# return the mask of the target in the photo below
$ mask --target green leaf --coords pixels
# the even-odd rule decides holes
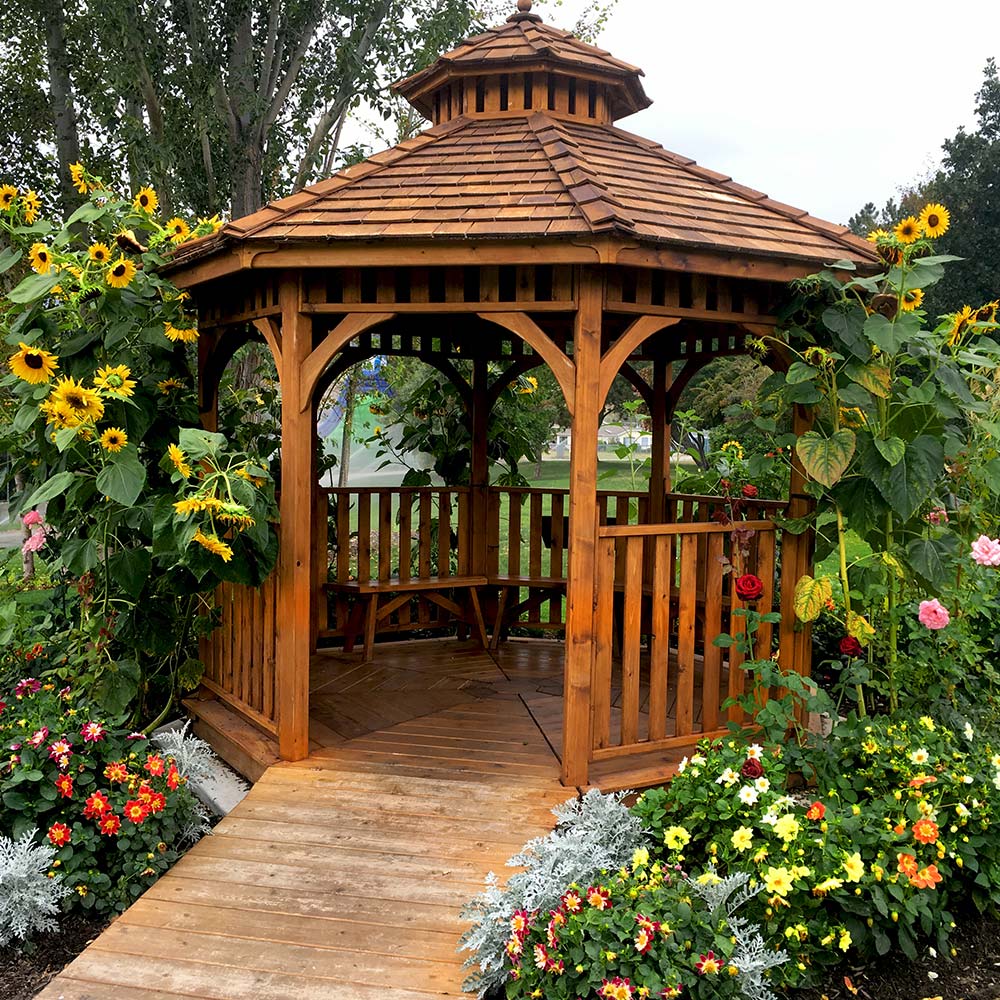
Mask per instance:
[[[889,465],[891,467],[895,467],[903,458],[905,454],[906,446],[904,441],[896,436],[885,440],[877,438],[874,439],[874,443],[879,452]]]
[[[151,569],[151,556],[147,548],[136,548],[125,550],[117,553],[108,560],[108,570],[113,580],[134,600],[138,599],[149,577]]]
[[[66,221],[65,225],[67,228],[76,223],[90,223],[96,221],[106,215],[108,211],[108,205],[98,205],[88,202],[80,206]]]
[[[862,360],[867,361],[871,356],[871,349],[864,337],[863,330],[867,312],[858,302],[848,302],[828,307],[823,313],[821,319],[826,328],[839,337],[842,343],[850,352]]]
[[[27,304],[42,298],[48,294],[59,282],[59,273],[54,271],[47,274],[33,274],[26,277],[12,290],[7,294],[7,298],[12,302],[19,304]]]
[[[832,599],[832,585],[829,577],[824,577],[817,580],[808,575],[803,575],[796,584],[794,596],[794,607],[797,617],[804,622],[816,621],[828,601]]]
[[[81,576],[98,565],[99,560],[96,542],[92,539],[78,538],[63,543],[60,553],[63,564],[74,576]]]
[[[14,266],[23,256],[22,252],[12,247],[6,247],[0,254],[0,274],[4,273]]]
[[[958,541],[954,536],[946,535],[939,538],[927,538],[923,537],[912,540],[907,547],[907,556],[913,569],[933,587],[938,588],[952,576],[953,559],[957,551]]]
[[[796,452],[807,474],[823,486],[830,487],[839,480],[847,469],[855,452],[856,440],[854,432],[848,429],[842,429],[827,438],[815,431],[808,431],[799,438],[796,444]]]
[[[22,506],[19,512],[22,514],[64,493],[76,479],[74,472],[64,471],[53,476],[35,491]]]
[[[864,332],[869,341],[885,353],[889,355],[896,355],[903,345],[903,339],[901,335],[897,335],[897,327],[880,313],[873,313],[867,320],[864,327]]]
[[[132,700],[138,692],[141,676],[140,668],[134,660],[118,660],[106,668],[94,685],[93,690],[96,701],[109,716],[121,717],[129,707]]]
[[[876,486],[888,504],[904,521],[909,520],[929,496],[943,468],[944,452],[941,442],[927,435],[923,435],[906,445],[904,456],[895,466],[890,466],[873,444],[860,449],[859,457],[861,467],[865,474]]]
[[[890,370],[887,366],[875,364],[863,365],[852,362],[846,366],[845,372],[848,378],[860,385],[874,395],[880,398],[888,398],[890,394],[891,384]]]
[[[22,405],[17,412],[11,425],[13,432],[17,435],[25,434],[32,425],[38,416],[38,409],[33,403],[29,402]]]
[[[211,432],[198,428],[184,428],[179,431],[179,447],[191,458],[196,460],[209,456],[216,456],[225,449],[227,442],[225,435]]]
[[[819,374],[819,370],[813,366],[805,363],[796,361],[789,368],[786,374],[786,382],[789,384],[795,384],[813,379]]]
[[[146,481],[146,469],[139,461],[133,452],[126,450],[114,457],[102,470],[97,477],[96,484],[101,493],[124,506],[131,506],[139,496]]]
[[[59,452],[63,452],[75,442],[78,434],[78,428],[74,427],[64,427],[54,433],[54,442]]]
[[[3,794],[2,798],[4,805],[14,812],[24,812],[28,807],[29,803],[27,797],[22,793],[14,791],[8,791]]]

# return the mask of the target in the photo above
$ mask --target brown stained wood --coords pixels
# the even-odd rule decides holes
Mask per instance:
[[[624,607],[624,618],[622,634],[622,692],[621,745],[630,745],[638,741],[640,644],[641,645],[643,541],[642,537],[630,537],[623,543],[626,549]]]
[[[743,696],[745,688],[745,673],[742,668],[745,657],[734,645],[728,647],[728,697],[734,699]],[[735,572],[728,575],[730,612],[729,634],[735,641],[745,633],[746,618],[733,613],[746,607],[735,592]],[[734,704],[728,711],[729,720],[740,723],[745,722],[745,715],[742,708]]]
[[[702,717],[702,728],[707,731],[718,727],[720,704],[720,684],[722,657],[722,649],[714,645],[714,640],[722,631],[722,617],[724,536],[719,534],[708,536],[706,556],[704,626]]]
[[[678,652],[676,714],[676,732],[679,737],[692,733],[694,711],[694,669],[697,598],[696,587],[697,579],[696,538],[687,535],[680,540],[680,573],[678,619]]]
[[[357,536],[357,568],[356,573],[358,581],[364,581],[370,579],[372,575],[371,562],[371,493],[363,492],[358,495]]]
[[[609,745],[612,690],[612,672],[614,613],[615,541],[611,539],[599,539],[597,543],[596,562],[594,633],[594,660],[592,690],[592,748],[602,748]]]
[[[443,577],[451,575],[452,527],[452,505],[451,494],[447,491],[441,491],[438,495],[438,520],[437,531],[438,553],[438,575]]]
[[[652,631],[650,647],[648,722],[648,737],[650,741],[665,737],[667,718],[667,698],[669,678],[670,618],[672,555],[672,539],[668,536],[660,536],[650,541],[649,545],[653,549],[652,604]]]
[[[380,493],[378,499],[378,579],[382,581],[387,580],[395,572],[392,563],[392,548],[394,523],[393,514],[393,494],[390,492]]]

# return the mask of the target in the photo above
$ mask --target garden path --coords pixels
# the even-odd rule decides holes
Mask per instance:
[[[460,905],[480,889],[485,871],[503,871],[504,861],[528,839],[552,829],[550,809],[574,793],[560,785],[558,761],[512,684],[501,677],[487,689],[470,691],[436,710],[314,752],[307,761],[272,765],[244,801],[38,995],[43,1000],[166,1000],[174,997],[337,1000],[424,1000],[427,996],[460,997],[464,975],[455,945],[463,926],[458,916]],[[454,650],[472,672],[488,670],[492,661],[482,651]]]

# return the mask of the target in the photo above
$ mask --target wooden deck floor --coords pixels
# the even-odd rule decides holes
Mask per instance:
[[[374,664],[361,665],[359,654],[320,652],[313,662],[310,758],[300,763],[278,763],[261,736],[261,776],[245,800],[40,994],[43,1000],[165,1000],[177,997],[271,1000],[409,1000],[461,996],[460,907],[526,840],[552,829],[551,807],[578,793],[559,784],[563,644],[557,642],[511,641],[493,655],[472,643],[445,640],[379,645]],[[659,781],[676,766],[676,758],[661,753],[625,772],[593,771],[592,783],[607,788],[640,784],[644,773]]]

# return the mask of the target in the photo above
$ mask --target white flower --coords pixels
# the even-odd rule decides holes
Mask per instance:
[[[707,763],[707,759],[702,754],[698,753],[691,757],[690,763],[693,765],[701,766]]]
[[[680,774],[684,773],[689,763],[689,759],[686,755],[679,764],[677,769],[677,773]]]
[[[758,760],[762,758],[763,749],[761,745],[757,744],[752,744],[747,751],[747,759],[753,759]]]
[[[970,723],[966,722],[964,729],[964,734],[966,739],[971,741],[974,737],[974,730]]]
[[[773,827],[778,821],[778,815],[773,809],[767,811],[761,818],[761,823],[769,825]]]
[[[928,751],[924,748],[921,747],[911,753],[910,758],[911,762],[918,765],[922,765],[928,762],[930,758]]]
[[[957,815],[961,818],[967,818],[970,814],[970,810],[962,803],[958,803],[955,807],[955,811]]]
[[[739,780],[739,775],[731,768],[727,767],[719,777],[715,779],[715,783],[727,785],[725,787],[730,787]]]
[[[758,792],[763,793],[767,792],[771,786],[768,778],[764,777],[760,777],[754,780],[754,785]]]
[[[971,775],[966,775],[961,778],[963,784],[971,784],[975,781]]]
[[[996,768],[1000,769],[1000,754],[995,754],[991,759],[991,764]]]
[[[1000,789],[1000,770],[994,775],[993,782],[994,786],[998,789]]]
[[[790,796],[782,795],[773,800],[772,809],[777,810],[788,810],[796,804]]]
[[[739,792],[739,800],[745,805],[749,806],[753,805],[757,802],[759,795],[758,791],[749,785],[745,785]]]

